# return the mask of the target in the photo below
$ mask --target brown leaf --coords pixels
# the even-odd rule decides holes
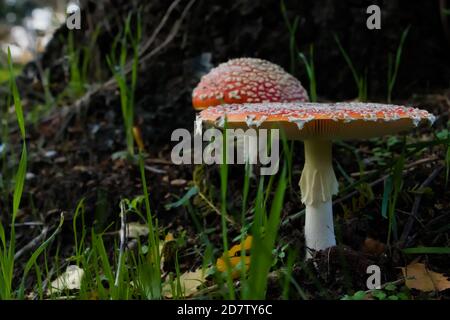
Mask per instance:
[[[162,243],[162,247],[160,247],[161,259],[161,271],[171,271],[175,266],[175,262],[177,250],[177,243],[172,233],[169,232],[165,237],[164,241]]]
[[[450,282],[447,277],[440,273],[437,273],[426,268],[425,264],[421,263],[414,262],[405,268],[401,268],[403,274],[406,278],[406,286],[411,289],[415,289],[426,292],[433,291],[442,291],[450,288]]]
[[[385,244],[384,244],[381,242],[372,238],[368,237],[369,238],[366,238],[362,247],[362,251],[365,253],[367,253],[375,255],[381,255],[385,250]]]
[[[136,126],[133,126],[132,130],[134,138],[138,147],[138,148],[141,152],[144,151],[144,143],[142,137],[142,135],[140,127]]]

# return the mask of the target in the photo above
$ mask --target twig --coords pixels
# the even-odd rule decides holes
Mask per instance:
[[[333,205],[335,205],[343,202],[360,193],[359,189],[354,191],[344,196],[333,201]],[[385,175],[381,177],[370,183],[369,184],[370,187],[373,187],[378,184],[385,181],[389,176],[390,175]]]
[[[28,226],[32,227],[36,226],[40,226],[45,225],[41,222],[25,222],[23,223],[16,223],[15,222],[14,227],[28,227]],[[10,226],[12,226],[11,223]]]
[[[207,197],[201,192],[199,190],[198,194],[207,204],[214,212],[220,216],[222,215],[221,211],[209,201]],[[224,215],[225,219],[234,226],[238,225],[237,224],[232,218],[227,215]]]
[[[162,19],[150,37],[140,49],[139,52],[139,61],[142,62],[141,58],[154,42],[159,33],[166,23],[170,15],[175,8],[179,4],[180,0],[174,0],[167,10]],[[102,87],[113,87],[116,83],[116,79],[112,76],[108,81],[104,83]],[[132,67],[132,63],[128,62],[125,66],[124,71],[125,75],[130,74]]]
[[[144,62],[148,60],[148,59],[156,54],[166,46],[174,39],[180,28],[182,23],[190,9],[192,7],[196,0],[191,0],[186,6],[181,15],[180,19],[176,21],[171,31],[164,41],[159,46],[154,49],[149,53],[143,57],[142,56],[141,62]]]
[[[418,219],[420,214],[419,212],[419,208],[423,193],[418,193],[415,197],[410,216],[405,226],[402,234],[399,241],[399,248],[403,248],[406,244],[406,240],[412,228],[414,221]],[[441,166],[437,167],[420,186],[420,189],[424,189],[430,185],[444,167],[442,164]]]
[[[209,294],[214,291],[215,291],[220,288],[219,287],[217,284],[215,284],[209,287],[204,288],[196,292],[192,297],[192,299],[195,299],[197,297],[201,297],[207,294]]]
[[[159,169],[151,166],[145,165],[147,166],[144,166],[145,169],[150,172],[158,174],[167,174],[167,171],[165,170]]]
[[[15,260],[19,259],[23,254],[32,249],[40,243],[46,236],[48,232],[49,228],[48,226],[44,226],[40,234],[32,240],[15,254],[14,257]]]
[[[161,21],[148,41],[144,44],[143,48],[139,51],[139,60],[140,64],[146,61],[157,53],[169,44],[173,40],[189,10],[193,4],[197,0],[192,0],[187,4],[180,17],[175,23],[170,32],[166,37],[166,39],[157,47],[150,52],[146,54],[146,52],[154,42],[157,36],[166,23],[171,13],[179,3],[179,0],[175,0],[171,5],[166,12]],[[115,87],[116,81],[114,77],[112,77],[102,86],[107,87]],[[124,69],[125,74],[130,74],[132,67],[132,63],[128,62]]]
[[[145,162],[153,164],[170,165],[175,165],[172,161],[164,159],[153,158],[149,158],[148,160],[147,158]]]
[[[117,270],[116,269],[115,287],[119,287],[119,280],[123,262],[123,255],[125,250],[126,244],[126,238],[127,240],[126,234],[127,230],[126,225],[126,211],[124,201],[120,202],[120,210],[121,210],[120,214],[121,222],[120,237],[120,241],[119,254]]]
[[[186,17],[188,12],[196,0],[191,0],[184,9],[180,17],[175,23],[171,30],[162,43],[150,52],[146,53],[149,48],[167,22],[168,18],[180,1],[176,0],[168,8],[159,24],[156,28],[151,37],[143,46],[139,53],[140,54],[139,58],[140,64],[146,61],[151,57],[155,55],[172,41],[180,28],[183,21]],[[117,86],[116,79],[112,77],[102,84],[91,89],[83,96],[67,107],[69,111],[67,117],[68,118],[61,127],[56,137],[58,137],[65,131],[66,127],[70,122],[73,116],[78,113],[81,108],[87,105],[91,98],[103,90],[114,90]],[[128,75],[131,71],[131,63],[128,62],[124,71],[125,75]],[[58,116],[59,112],[55,112],[54,114],[43,120],[48,121]]]
[[[332,204],[335,205],[343,202],[347,200],[360,193],[360,190],[357,189],[353,191],[338,199],[334,200]],[[302,216],[305,212],[305,209],[302,210],[288,217],[282,222],[282,226],[285,226]],[[378,184],[385,181],[389,176],[390,175],[385,175],[381,177],[370,183],[369,184],[370,187],[373,187]],[[411,171],[413,171],[413,166],[408,167],[410,168],[405,168],[402,173],[404,175]]]
[[[384,283],[384,284],[379,287],[381,288],[375,289],[370,289],[365,291],[365,294],[369,294],[375,291],[376,290],[382,290],[388,286],[390,285],[394,285],[397,286],[397,285],[405,283],[406,280],[412,279],[412,277],[404,277],[397,280],[390,282]]]
[[[282,222],[282,226],[285,226],[302,216],[305,212],[305,209],[302,210],[288,217]],[[332,204],[335,205],[345,201],[350,198],[356,195],[361,192],[359,190],[355,190],[338,199],[334,200]],[[382,182],[387,179],[390,175],[386,175],[370,183],[369,186],[372,187]]]
[[[155,40],[157,36],[166,23],[173,10],[177,7],[180,1],[181,0],[174,0],[167,10],[165,14],[159,24],[155,29],[151,36],[150,37],[142,47],[140,51],[141,56],[147,50],[148,50]]]
[[[43,281],[42,284],[42,292],[46,292],[47,291],[47,287],[50,282],[50,280],[52,277],[55,271],[55,267],[54,266],[49,270],[48,275]],[[39,300],[39,293],[37,292],[34,292],[30,293],[30,300]]]
[[[405,169],[409,169],[418,165],[438,160],[440,159],[436,156],[433,156],[426,158],[415,161],[404,166]],[[349,174],[353,177],[356,177],[369,174],[373,174],[379,172],[376,170],[369,170],[371,171],[366,171],[361,174],[360,172],[356,172]]]

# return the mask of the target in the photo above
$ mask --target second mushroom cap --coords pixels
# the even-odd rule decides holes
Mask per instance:
[[[255,58],[237,58],[221,64],[210,71],[207,75],[203,76],[200,82],[193,92],[192,98],[194,109],[201,110],[215,105],[238,103],[285,102],[298,102],[309,101],[308,96],[306,91],[298,80],[279,66],[268,61]]]

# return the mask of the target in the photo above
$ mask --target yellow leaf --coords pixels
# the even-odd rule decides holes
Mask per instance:
[[[450,282],[447,277],[440,273],[434,272],[426,268],[425,264],[415,262],[409,265],[405,268],[401,268],[403,274],[406,278],[406,286],[411,289],[415,289],[426,292],[433,291],[442,291],[450,288]]]
[[[165,237],[165,240],[164,241],[166,242],[175,240],[173,235],[170,231]]]
[[[252,236],[247,236],[243,243],[233,246],[228,252],[223,254],[222,257],[217,259],[216,265],[217,271],[224,272],[228,271],[229,267],[231,268],[231,275],[233,279],[239,278],[241,274],[242,266],[243,261],[246,270],[248,270],[251,262],[250,253],[252,241]],[[245,249],[245,256],[241,256],[241,252]],[[227,259],[229,265],[227,267]]]
[[[170,260],[175,257],[176,251],[176,242],[174,237],[172,233],[168,233],[165,237],[165,239],[163,240],[159,240],[159,247],[158,247],[160,258],[160,266],[162,272],[165,261]],[[149,262],[152,263],[153,261],[153,255],[148,253],[147,257]]]
[[[202,270],[204,269],[200,268],[194,271],[189,271],[182,274],[179,279],[181,286],[182,293],[180,293],[183,297],[187,297],[191,296],[198,291],[198,287],[204,283],[206,279],[207,270]],[[163,286],[162,291],[164,297],[169,298],[173,298],[173,293],[171,284],[167,279]],[[173,279],[173,285],[176,291],[178,281],[177,279]]]
[[[173,267],[175,264],[175,258],[177,250],[177,243],[172,233],[168,233],[165,237],[165,238],[161,248],[160,246],[161,262],[161,271],[163,271],[165,266]]]
[[[385,244],[379,241],[369,237],[367,237],[364,242],[362,247],[362,251],[365,253],[376,255],[380,255],[385,252]]]
[[[144,145],[142,137],[142,134],[140,128],[137,126],[133,126],[132,130],[134,138],[138,147],[139,151],[141,151],[141,153],[144,149]]]

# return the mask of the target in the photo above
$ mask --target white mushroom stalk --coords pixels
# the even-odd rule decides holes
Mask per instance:
[[[304,140],[305,156],[305,162],[300,181],[300,185],[302,200],[306,207],[305,216],[305,238],[307,250],[307,258],[311,258],[311,251],[319,251],[336,245],[333,220],[332,201],[332,196],[338,193],[338,183],[332,165],[332,145],[331,141],[325,140]]]

